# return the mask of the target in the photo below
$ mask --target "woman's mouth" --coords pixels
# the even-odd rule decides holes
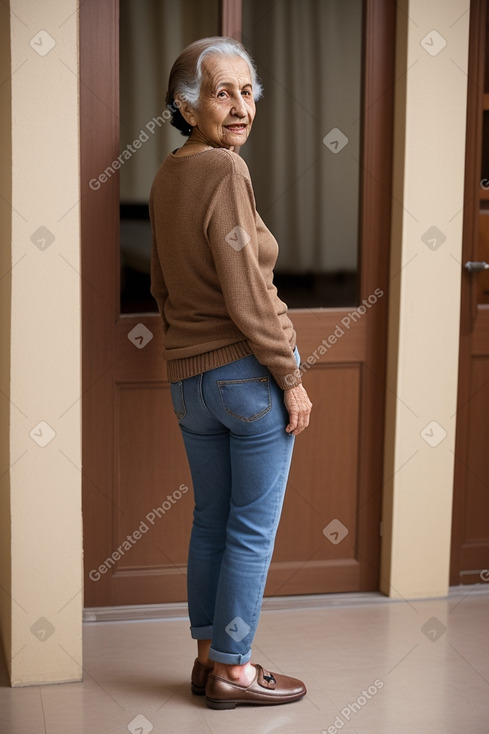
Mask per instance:
[[[246,124],[233,124],[235,125],[230,125],[226,126],[226,130],[227,129],[231,132],[239,134],[244,132],[248,129]]]

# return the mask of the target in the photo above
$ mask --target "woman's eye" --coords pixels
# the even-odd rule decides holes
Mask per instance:
[[[224,91],[222,91],[217,94],[218,98],[224,98],[226,96],[226,92]]]

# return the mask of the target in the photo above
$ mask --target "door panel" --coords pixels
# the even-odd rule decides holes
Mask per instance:
[[[464,518],[464,532],[466,543],[463,549],[462,563],[465,568],[473,569],[477,567],[477,559],[478,552],[487,540],[489,533],[489,513],[473,510],[482,509],[487,505],[489,466],[487,454],[487,448],[489,444],[489,424],[487,418],[487,406],[489,406],[489,357],[473,357],[471,366],[470,383],[473,388],[473,392],[477,394],[477,399],[471,401],[469,421],[468,450],[467,462],[472,474],[470,482],[471,500]],[[489,560],[487,554],[484,559]]]
[[[358,365],[322,364],[307,378],[307,386],[315,405],[320,407],[314,418],[314,440],[297,440],[293,464],[288,485],[286,504],[277,539],[276,548],[266,591],[269,595],[281,595],[310,593],[312,589],[324,588],[324,579],[328,578],[336,591],[349,591],[359,587],[359,561],[356,556],[357,538],[357,505],[359,430],[360,424],[359,407],[360,403],[361,369]],[[340,521],[348,532],[339,544],[334,544],[328,537],[336,542],[346,531],[339,525]],[[333,521],[330,530],[322,531]],[[341,530],[337,539],[333,533]]]
[[[116,595],[115,603],[125,604],[129,594],[136,592],[138,603],[152,603],[158,587],[169,587],[169,601],[178,601],[185,597],[185,575],[186,551],[192,518],[192,503],[190,474],[183,457],[178,432],[165,430],[164,417],[172,415],[169,384],[148,383],[144,382],[127,382],[118,385],[116,396],[116,493],[114,511],[114,548],[125,542],[114,572],[113,584]],[[180,455],[181,461],[174,461]]]
[[[192,510],[191,483],[181,437],[172,411],[162,351],[161,323],[157,314],[119,314],[119,279],[118,182],[117,171],[96,190],[89,185],[118,155],[117,120],[117,2],[88,0],[80,6],[81,46],[83,276],[84,286],[84,503],[87,606],[171,602],[185,600],[185,567]],[[314,405],[311,428],[297,439],[287,495],[266,591],[270,595],[368,590],[378,588],[388,264],[392,125],[393,51],[395,4],[378,0],[368,0],[364,5],[360,183],[359,200],[359,306],[294,310],[290,313],[298,334],[305,383]],[[236,27],[222,30],[236,37]]]
[[[460,354],[452,539],[450,584],[487,582],[489,565],[489,428],[487,417],[489,413],[489,270],[480,272],[469,272],[464,268],[462,283]],[[478,0],[471,5],[469,52],[467,129],[463,261],[489,261],[489,32],[489,5],[487,0]]]

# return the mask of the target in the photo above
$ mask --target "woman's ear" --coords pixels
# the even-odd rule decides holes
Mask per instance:
[[[184,96],[180,95],[176,95],[175,99],[178,104],[178,108],[182,116],[189,125],[193,127],[197,126],[197,121],[193,107],[187,102]]]

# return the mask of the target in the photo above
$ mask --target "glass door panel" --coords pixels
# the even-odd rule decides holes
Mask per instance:
[[[169,152],[182,145],[183,137],[169,122],[169,113],[164,105],[169,73],[173,62],[186,45],[202,37],[219,35],[219,0],[157,0],[120,0],[120,192],[121,214],[120,230],[121,242],[121,313],[156,312],[156,305],[150,293],[150,267],[151,233],[148,209],[149,194],[153,178],[160,164]]]
[[[279,241],[280,253],[276,269],[276,281],[281,295],[290,307],[341,307],[358,304],[358,294],[360,114],[362,87],[362,0],[247,0],[243,0],[243,42],[255,59],[264,88],[263,98],[257,103],[257,113],[251,136],[240,152],[250,167],[259,213]]]
[[[259,213],[279,241],[280,249],[275,278],[281,295],[291,308],[352,306],[358,303],[359,178],[362,45],[362,0],[279,0],[243,0],[243,42],[254,56],[265,92],[257,107],[257,117],[249,140],[240,152],[250,167]],[[219,0],[205,0],[199,3],[176,0],[144,1],[120,0],[120,101],[121,299],[121,313],[151,312],[157,310],[149,292],[150,228],[147,205],[151,183],[156,170],[169,151],[182,145],[182,137],[169,123],[164,98],[169,70],[178,53],[194,39],[219,33]]]

